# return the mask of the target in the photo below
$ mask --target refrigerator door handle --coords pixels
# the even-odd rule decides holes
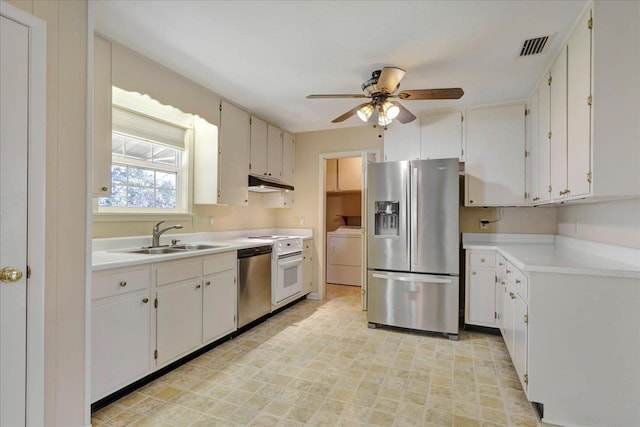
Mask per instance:
[[[434,283],[441,283],[445,284],[448,283],[452,283],[452,279],[438,278],[431,278],[424,281],[424,276],[410,276],[412,275],[404,276],[399,276],[391,275],[387,274],[373,273],[371,277],[386,280],[390,280],[408,282]]]
[[[417,239],[418,215],[418,199],[417,201],[418,193],[418,167],[412,167],[412,173],[410,185],[410,189],[411,193],[410,198],[411,216],[411,235],[409,236],[411,248],[411,253],[412,255],[410,261],[412,268],[415,264],[414,260],[419,256],[418,251]]]

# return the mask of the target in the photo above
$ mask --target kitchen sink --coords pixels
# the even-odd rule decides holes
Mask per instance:
[[[172,253],[177,253],[186,252],[186,249],[177,248],[171,247],[157,247],[153,248],[145,248],[130,250],[120,251],[122,252],[140,254],[147,254],[152,255]]]
[[[130,250],[117,251],[120,252],[138,254],[157,255],[161,254],[180,253],[202,250],[210,249],[221,248],[229,246],[228,244],[220,245],[191,244],[190,244],[182,244],[178,245],[157,247],[150,247]]]
[[[190,251],[210,249],[221,248],[229,246],[228,244],[217,245],[195,244],[179,244],[181,245],[176,245],[169,247],[172,249],[176,249]]]

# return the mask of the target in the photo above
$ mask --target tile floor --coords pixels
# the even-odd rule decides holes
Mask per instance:
[[[537,426],[542,425],[526,400],[502,339],[498,336],[462,332],[458,343],[439,336],[401,332],[385,328],[367,329],[366,314],[360,310],[360,288],[329,285],[325,302],[305,300],[238,337],[225,343],[92,415],[92,426],[305,426]]]

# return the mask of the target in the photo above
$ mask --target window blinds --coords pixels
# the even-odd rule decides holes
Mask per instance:
[[[185,149],[185,139],[186,129],[177,126],[163,121],[159,120],[125,109],[114,106],[112,109],[112,127],[113,131],[169,146],[183,150]]]

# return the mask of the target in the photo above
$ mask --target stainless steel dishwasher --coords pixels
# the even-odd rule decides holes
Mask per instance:
[[[243,326],[271,312],[271,296],[272,288],[271,284],[272,264],[272,246],[261,246],[252,248],[238,250],[238,275],[239,279],[238,296],[238,328]]]

